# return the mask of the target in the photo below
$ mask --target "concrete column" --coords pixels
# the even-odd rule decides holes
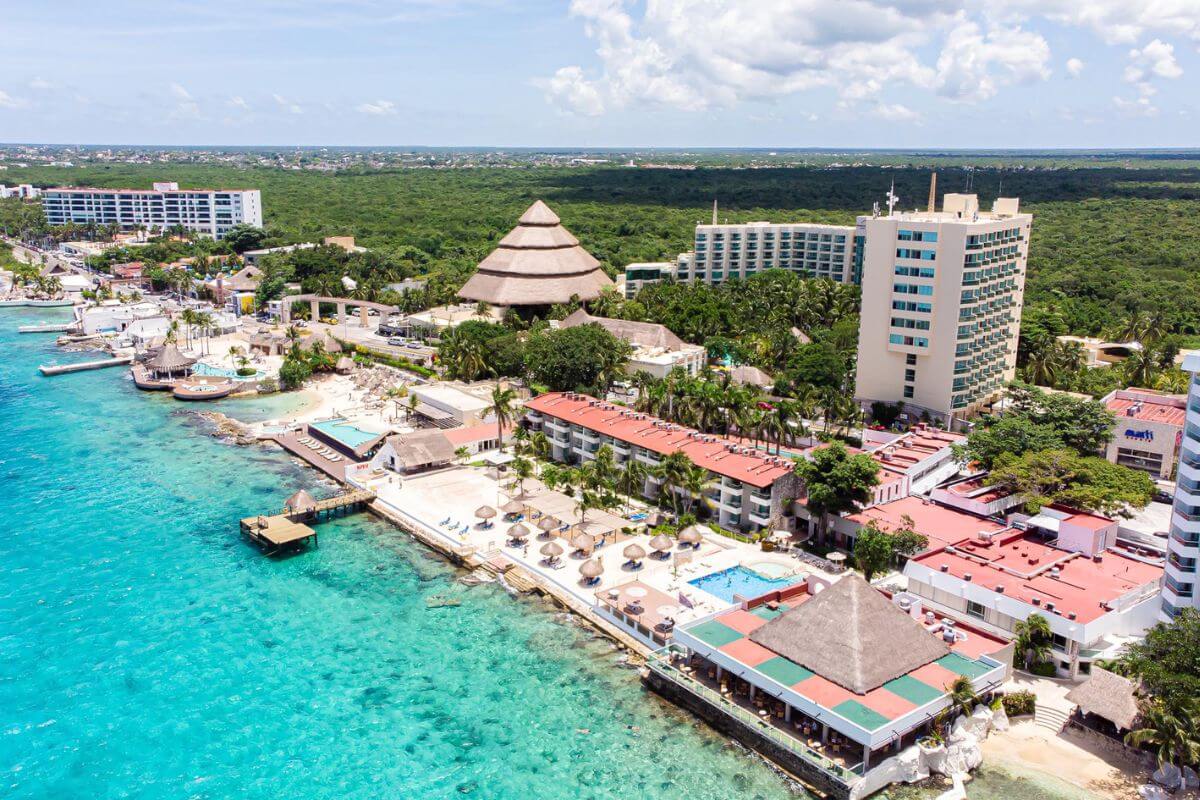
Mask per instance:
[[[789,704],[785,704],[784,719],[785,722],[790,723],[792,715],[792,706]]]
[[[719,684],[722,678],[723,672],[722,667],[718,664],[716,667],[716,680]]]
[[[281,321],[285,326],[290,320],[291,304],[286,302],[281,302]]]
[[[359,306],[359,314],[362,327],[366,328],[370,326],[369,325],[368,308],[365,306]]]
[[[338,303],[336,312],[337,316],[337,322],[339,325],[345,323],[346,319],[346,303]]]
[[[749,693],[748,697],[750,702],[753,703],[755,696],[755,686],[751,683],[749,686]]]
[[[827,724],[822,723],[821,730],[821,741],[824,745],[828,743],[829,733],[829,728]]]
[[[864,773],[869,769],[870,761],[870,755],[871,753],[869,745],[863,745],[863,769]]]
[[[314,322],[318,320],[320,311],[320,302],[314,300],[310,302],[310,321]]]

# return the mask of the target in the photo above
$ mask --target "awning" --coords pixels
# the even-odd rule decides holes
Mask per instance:
[[[419,403],[415,408],[416,413],[427,419],[436,427],[446,429],[458,427],[459,423],[454,418],[452,414],[448,412],[425,403]]]
[[[1041,528],[1055,533],[1059,532],[1060,519],[1046,514],[1038,514],[1025,521],[1028,526]]]

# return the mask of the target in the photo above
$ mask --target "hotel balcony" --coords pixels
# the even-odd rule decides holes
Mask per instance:
[[[757,508],[752,508],[748,515],[750,522],[756,525],[763,526],[768,525],[770,521],[769,511],[761,512]]]

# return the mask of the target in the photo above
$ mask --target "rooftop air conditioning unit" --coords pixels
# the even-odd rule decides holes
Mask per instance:
[[[1034,606],[1041,606],[1041,599],[1037,597],[1035,597],[1031,599],[1031,601]]]
[[[1050,577],[1056,578],[1060,576],[1061,572],[1060,568],[1056,567],[1052,567],[1050,571]]]
[[[931,624],[935,622],[936,617],[934,611],[927,611],[924,616],[927,623]]]
[[[971,573],[965,573],[963,577],[964,581],[971,582],[973,577]]]
[[[940,567],[940,571],[944,573],[947,573],[949,569],[949,565],[947,564],[941,564]]]
[[[955,554],[957,551],[957,547],[950,545],[945,548],[945,552],[951,554]]]
[[[1073,612],[1068,612],[1068,619],[1072,620],[1076,620],[1077,616],[1076,612],[1072,611]]]
[[[1005,592],[1005,586],[1002,584],[998,584],[994,587],[996,592],[1002,594]]]

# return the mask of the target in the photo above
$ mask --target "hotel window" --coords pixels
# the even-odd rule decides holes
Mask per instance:
[[[985,619],[986,609],[984,605],[980,603],[972,601],[968,601],[966,611],[967,615],[981,620]]]
[[[914,396],[914,387],[910,385],[903,386],[903,397],[906,399],[912,399]]]

